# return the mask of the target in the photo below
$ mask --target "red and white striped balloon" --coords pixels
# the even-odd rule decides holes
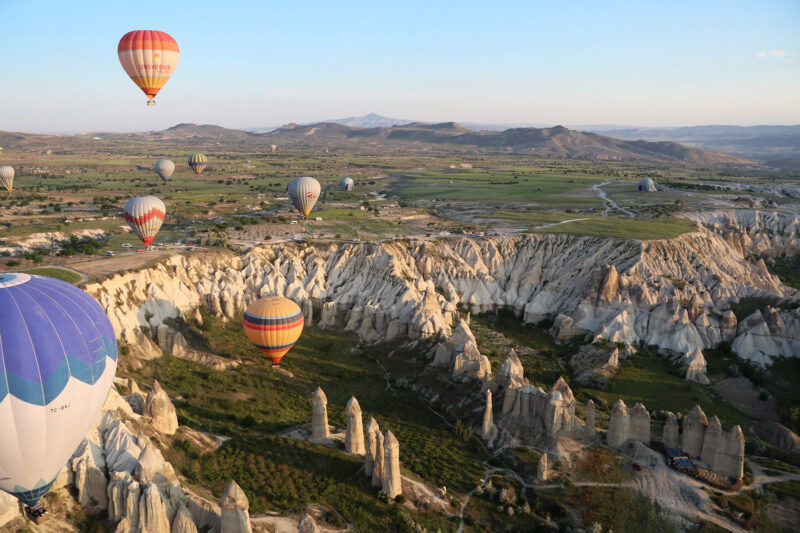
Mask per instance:
[[[137,196],[129,200],[126,204],[124,210],[124,218],[143,243],[149,247],[160,229],[165,218],[166,212],[165,206],[162,200],[154,196]]]

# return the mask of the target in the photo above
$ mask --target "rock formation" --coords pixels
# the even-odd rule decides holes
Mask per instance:
[[[309,513],[303,513],[300,518],[298,525],[298,533],[318,533],[319,530],[314,520]]]
[[[641,402],[637,402],[629,413],[630,418],[629,421],[629,438],[637,440],[643,443],[650,443],[650,414]]]
[[[156,430],[168,435],[172,435],[178,430],[178,423],[176,411],[168,395],[161,387],[157,379],[146,398],[143,414]]]
[[[703,442],[701,450],[700,459],[708,465],[713,465],[715,461],[717,452],[721,447],[723,443],[723,432],[720,420],[716,415],[712,416],[704,433]]]
[[[549,479],[550,475],[549,465],[547,453],[543,453],[541,457],[537,466],[537,481],[546,481]]]
[[[249,514],[249,502],[247,497],[244,492],[235,481],[231,481],[224,492],[219,502],[221,512],[220,533],[252,533]]]
[[[548,394],[541,389],[528,385],[517,388],[506,388],[500,423],[501,428],[507,433],[517,436],[522,439],[535,439],[541,436],[553,437],[562,432],[571,432],[575,424],[575,399],[571,390],[563,378],[559,378]]]
[[[509,354],[498,370],[495,380],[496,384],[500,387],[513,388],[519,388],[526,385],[524,377],[524,370],[515,350],[511,349]]]
[[[197,533],[197,528],[193,521],[190,513],[184,504],[182,502],[172,523],[171,533]]]
[[[475,378],[483,380],[491,380],[492,375],[491,370],[491,365],[487,357],[481,354],[474,342],[468,342],[462,351],[456,354],[453,366],[453,377],[462,379],[471,378]]]
[[[365,471],[367,476],[372,476],[373,470],[377,455],[377,434],[381,432],[377,421],[371,417],[367,425],[365,463]]]
[[[464,351],[467,344],[471,344],[476,345],[476,341],[474,336],[470,329],[468,321],[461,319],[452,334],[446,341],[439,344],[436,349],[432,365],[441,367],[452,368],[455,361],[456,356]]]
[[[487,389],[485,393],[485,406],[481,431],[482,436],[488,441],[492,440],[496,432],[493,419],[492,395],[491,390]]]
[[[400,469],[400,460],[399,443],[391,431],[387,430],[384,439],[384,469],[383,474],[382,489],[389,497],[393,499],[402,493],[402,475]]]
[[[622,445],[627,439],[629,435],[629,419],[627,407],[621,398],[612,408],[607,435],[607,442],[609,446],[618,447]]]
[[[312,395],[312,431],[311,442],[321,443],[328,441],[330,437],[327,410],[327,397],[319,386]]]
[[[374,486],[382,487],[383,485],[385,474],[385,456],[384,435],[378,431],[375,435],[376,439],[375,444],[375,453],[373,463],[373,468],[371,480],[371,484]]]
[[[686,380],[695,382],[706,385],[710,383],[706,375],[706,362],[704,357],[700,348],[696,348],[685,355],[684,362],[686,369]]]
[[[146,483],[139,502],[138,519],[137,523],[139,531],[148,532],[166,532],[170,531],[170,523],[167,515],[167,511],[158,488],[154,483]]]
[[[351,397],[346,406],[345,411],[347,419],[345,442],[346,452],[357,455],[365,455],[364,437],[362,421],[362,413],[358,402],[355,397]]]
[[[679,433],[679,429],[678,422],[675,416],[672,412],[667,412],[664,427],[662,440],[666,448],[676,448],[680,446]]]
[[[681,438],[681,447],[690,457],[700,457],[702,448],[705,431],[708,425],[708,419],[698,404],[690,411],[684,419]]]
[[[355,331],[365,342],[390,341],[403,336],[413,338],[450,338],[459,303],[477,312],[505,307],[520,313],[527,322],[555,316],[554,333],[595,337],[631,344],[641,342],[679,353],[715,346],[723,340],[733,343],[738,355],[766,365],[772,356],[800,354],[800,311],[778,311],[780,321],[766,327],[749,323],[738,331],[731,327],[730,303],[748,296],[790,297],[795,292],[747,258],[750,254],[769,252],[780,253],[798,249],[797,215],[751,212],[695,216],[699,230],[673,239],[644,242],[572,235],[534,235],[378,243],[374,246],[330,244],[301,248],[292,243],[256,247],[241,255],[214,252],[189,256],[173,255],[152,268],[120,274],[85,287],[105,308],[121,340],[129,345],[134,356],[161,357],[162,351],[140,330],[141,325],[156,333],[165,319],[195,313],[197,308],[228,320],[245,308],[244,293],[279,294],[294,298],[304,308],[312,306],[319,325]],[[436,364],[451,365],[470,337],[462,326],[463,333],[448,348],[437,349]],[[681,301],[692,301],[691,313],[681,306]],[[728,228],[747,228],[733,235]]]
[[[594,439],[596,435],[595,424],[595,405],[592,399],[588,399],[586,406],[586,419],[584,427],[584,431],[585,437],[589,440]]]

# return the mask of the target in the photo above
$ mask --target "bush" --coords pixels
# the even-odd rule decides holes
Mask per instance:
[[[20,261],[18,260],[11,260],[6,262],[6,266],[11,267],[15,267],[20,265]]]
[[[759,394],[759,399],[762,401],[766,401],[769,399],[769,395],[767,391],[765,390],[761,390]]]

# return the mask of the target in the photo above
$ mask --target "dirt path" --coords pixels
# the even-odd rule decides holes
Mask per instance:
[[[139,253],[133,253],[100,259],[79,260],[61,265],[52,265],[70,269],[84,276],[87,280],[94,279],[122,271],[143,266],[149,262],[170,255],[178,253],[178,250],[153,250]]]
[[[602,214],[606,215],[613,209],[618,210],[633,218],[637,217],[637,213],[634,212],[622,207],[614,200],[608,197],[608,194],[601,187],[609,183],[609,181],[605,181],[601,183],[593,185],[593,188],[604,201],[607,206]]]

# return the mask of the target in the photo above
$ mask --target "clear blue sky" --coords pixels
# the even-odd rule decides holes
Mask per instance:
[[[329,119],[374,112],[388,116],[429,121],[526,122],[541,124],[620,124],[658,126],[709,124],[800,124],[800,1],[575,1],[571,2],[371,1],[164,1],[160,2],[0,0],[0,130],[52,132],[159,129],[181,122],[211,123],[240,128]],[[124,73],[115,55],[118,38],[133,28],[168,31],[180,44],[181,58],[177,70],[158,97],[156,108],[145,107],[145,97]]]

